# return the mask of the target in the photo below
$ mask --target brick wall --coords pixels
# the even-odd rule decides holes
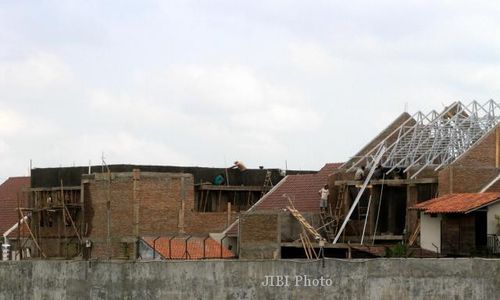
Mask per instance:
[[[265,258],[267,259],[280,258],[280,243],[281,239],[280,234],[280,216],[278,212],[272,211],[259,211],[258,213],[254,212],[250,213],[243,213],[240,219],[239,252],[239,258],[244,259]]]
[[[484,137],[473,147],[452,164],[446,168],[439,172],[439,196],[453,193],[478,192],[498,175],[497,160],[500,139],[498,137],[500,133],[500,128],[498,127]]]
[[[134,198],[134,173],[111,173],[111,183],[109,184],[106,174],[97,174],[85,184],[85,191],[88,231],[88,237],[93,241],[92,257],[96,258],[113,257],[125,257],[133,255],[134,242],[137,236],[149,236],[172,235],[184,232],[194,235],[206,235],[211,232],[221,232],[227,225],[228,213],[200,213],[194,212],[194,186],[192,174],[176,173],[155,173],[147,172],[137,173]],[[109,215],[110,225],[110,244],[108,248],[108,192],[110,203]],[[236,214],[232,212],[231,223],[236,219]],[[180,211],[184,199],[184,214]]]

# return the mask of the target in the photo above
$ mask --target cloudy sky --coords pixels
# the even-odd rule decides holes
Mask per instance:
[[[170,165],[224,166],[238,158],[251,167],[263,166],[284,168],[286,160],[290,169],[317,169],[327,162],[344,161],[407,107],[410,113],[441,108],[452,101],[500,99],[500,4],[495,1],[221,1],[97,1],[21,1],[0,1],[0,180],[17,175],[27,175],[31,158],[35,167],[99,164],[103,151],[107,163],[132,163]]]

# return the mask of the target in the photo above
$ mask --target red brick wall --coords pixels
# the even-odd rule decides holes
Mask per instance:
[[[187,234],[198,235],[206,235],[211,232],[221,232],[227,225],[227,213],[201,213],[193,212],[194,206],[194,187],[192,175],[177,173],[141,173],[136,185],[136,190],[139,218],[137,226],[135,221],[136,215],[134,209],[134,183],[132,173],[113,173],[109,190],[110,196],[110,219],[111,257],[124,257],[124,241],[131,242],[136,238],[135,233],[137,229],[140,236],[155,236],[179,234],[183,229]],[[86,199],[89,227],[89,237],[93,242],[92,257],[108,257],[107,234],[107,210],[108,186],[107,175],[96,174],[96,178],[88,183]],[[180,215],[183,198],[185,202],[183,227]],[[237,216],[234,212],[231,217],[231,223]]]
[[[239,256],[242,259],[266,259],[279,258],[280,256],[281,239],[280,234],[280,217],[278,212],[272,211],[268,212],[260,211],[257,213],[255,212],[243,214],[240,219]]]
[[[497,149],[499,141],[497,137],[500,129],[492,130],[492,131],[461,157],[451,165],[439,172],[439,194],[440,196],[452,193],[478,192],[498,175],[497,160]]]

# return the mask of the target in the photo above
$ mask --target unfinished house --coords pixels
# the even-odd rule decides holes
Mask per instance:
[[[395,242],[406,242],[412,245],[416,242],[420,228],[420,222],[416,211],[409,211],[410,207],[423,201],[450,193],[479,192],[486,187],[492,190],[498,188],[495,184],[499,172],[500,132],[498,127],[500,109],[496,102],[491,100],[483,104],[474,101],[468,104],[455,102],[439,113],[435,111],[427,113],[418,112],[412,116],[406,113],[402,114],[386,129],[330,177],[330,183],[332,187],[332,205],[340,208],[338,227],[333,243],[344,243],[348,242],[374,245]],[[355,171],[364,166],[363,177],[355,181]]]
[[[320,171],[314,174],[308,174],[288,175],[275,186],[254,205],[224,231],[223,235],[227,237],[227,243],[237,250],[240,259],[257,258],[272,258],[305,257],[302,244],[296,242],[303,233],[302,226],[286,207],[299,211],[301,216],[306,219],[308,223],[317,228],[332,221],[326,218],[331,213],[325,214],[320,213],[319,190],[327,183],[329,175],[339,167],[341,163],[328,163]],[[328,231],[324,227],[319,229],[322,235],[327,235]]]
[[[33,234],[34,247],[33,254],[38,257],[56,257],[71,258],[75,257],[136,259],[139,255],[140,242],[160,237],[197,238],[206,238],[210,232],[221,231],[234,221],[239,212],[248,209],[266,192],[279,182],[283,177],[282,171],[278,169],[249,169],[243,172],[232,169],[188,167],[120,165],[104,166],[61,168],[33,169],[31,179],[30,201],[27,207],[20,207],[21,212],[32,216],[29,224]],[[165,239],[157,239],[161,244]]]
[[[297,191],[308,185],[305,178],[289,176],[258,202],[235,223],[222,233],[233,239],[238,236],[237,248],[240,258],[314,257],[319,253],[326,256],[347,257],[365,257],[385,255],[385,249],[402,242],[412,247],[418,247],[420,231],[420,218],[417,212],[408,208],[427,200],[450,193],[478,192],[483,191],[500,192],[499,172],[500,152],[499,105],[491,99],[483,104],[474,101],[468,104],[456,102],[447,107],[441,112],[417,113],[413,115],[403,113],[378,135],[343,165],[329,171],[328,179],[318,181],[313,188],[304,189],[304,194]],[[329,201],[330,208],[327,213],[309,210],[308,207],[317,205],[319,200],[318,190],[325,182],[329,183],[330,192]],[[295,211],[288,208],[287,198],[283,194],[291,196],[296,204]],[[266,206],[271,206],[276,210],[265,210]],[[426,256],[428,252],[420,251],[420,255]]]

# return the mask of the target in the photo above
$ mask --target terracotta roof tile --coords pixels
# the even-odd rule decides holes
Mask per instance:
[[[27,194],[22,192],[23,189],[30,186],[30,177],[9,177],[5,182],[0,185],[0,236],[7,230],[13,226],[18,220],[18,214],[16,210],[18,205],[18,194],[21,206],[25,205],[27,197]],[[11,237],[18,234],[16,230],[15,232],[10,234]]]
[[[411,209],[420,210],[430,214],[441,213],[467,213],[493,203],[500,200],[500,193],[463,193],[461,194],[451,194],[440,197],[423,202],[411,207]]]
[[[247,211],[262,210],[280,210],[285,209],[289,204],[288,199],[282,196],[285,194],[289,195],[293,201],[295,208],[302,212],[319,212],[319,197],[318,192],[324,185],[328,183],[328,176],[336,169],[342,165],[342,163],[328,163],[320,170],[314,174],[310,174],[288,175],[283,179],[270,191]],[[236,221],[227,228],[225,233],[230,236],[234,236],[238,235],[238,222]]]
[[[235,257],[234,253],[229,250],[218,242],[211,238],[206,239],[204,244],[204,237],[193,237],[188,240],[187,249],[187,254],[186,251],[186,238],[182,237],[177,237],[172,239],[169,246],[169,241],[172,237],[164,236],[166,237],[161,237],[155,241],[156,237],[144,237],[142,238],[153,250],[155,246],[157,252],[166,259],[196,259],[219,258],[233,258]]]

